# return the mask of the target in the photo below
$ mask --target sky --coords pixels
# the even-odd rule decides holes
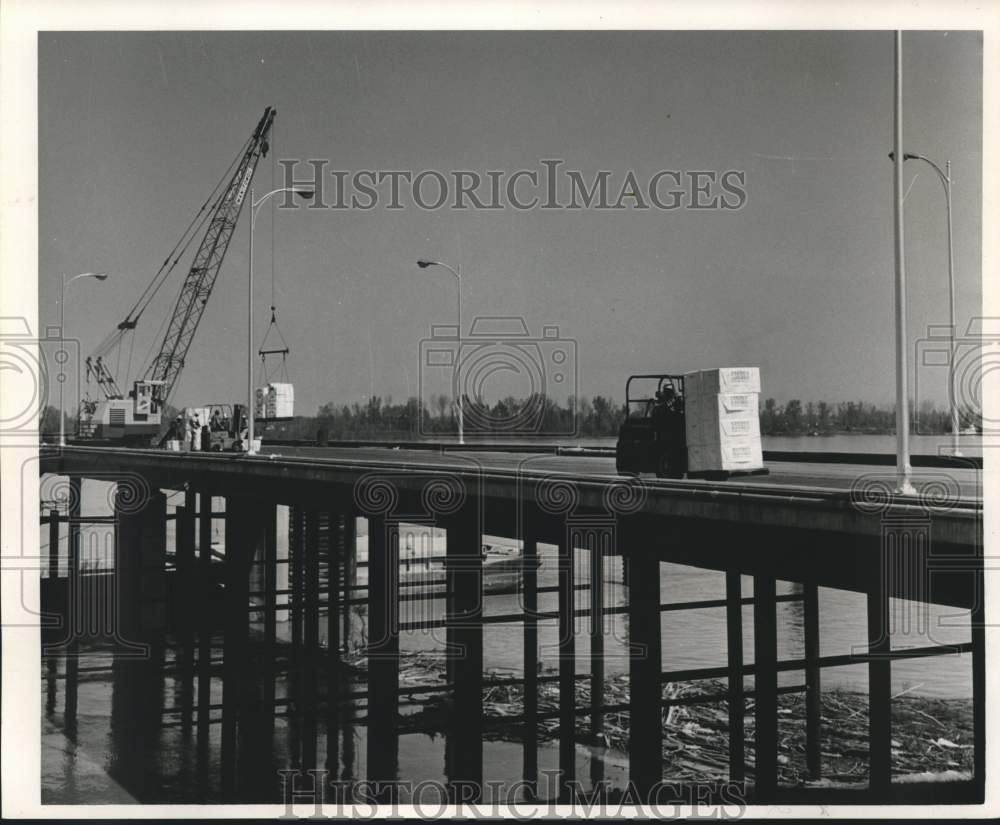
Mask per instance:
[[[262,209],[255,232],[255,338],[263,337],[273,291],[298,413],[313,414],[320,404],[427,395],[447,388],[422,363],[432,325],[455,324],[455,281],[444,268],[418,269],[417,258],[445,261],[462,272],[463,330],[478,316],[522,318],[550,380],[552,344],[571,356],[563,381],[545,385],[558,401],[570,393],[622,397],[628,374],[743,366],[761,367],[763,397],[890,402],[894,394],[892,142],[893,36],[891,32],[606,32],[46,32],[39,35],[39,315],[41,325],[58,324],[61,274],[105,270],[110,280],[74,282],[66,304],[66,333],[88,354],[125,316],[269,104],[277,108],[270,155],[259,165],[253,184],[258,195],[284,185],[277,159],[326,160],[328,170],[489,171],[543,170],[542,159],[560,159],[588,181],[605,169],[615,194],[630,170],[643,185],[660,170],[742,171],[746,198],[740,209],[456,209],[387,208],[386,190],[375,209]],[[958,331],[981,312],[982,40],[978,32],[907,32],[902,40],[905,150],[952,163]],[[249,210],[245,208],[171,403],[179,406],[245,398]],[[912,161],[905,165],[909,339],[914,349],[930,325],[948,324],[945,197],[931,167]],[[145,360],[188,267],[183,266],[147,312],[135,336],[132,377]],[[945,376],[939,367],[917,377],[921,396],[944,402]],[[484,392],[523,394],[526,377],[502,372],[487,380]],[[120,385],[129,356],[118,362]]]

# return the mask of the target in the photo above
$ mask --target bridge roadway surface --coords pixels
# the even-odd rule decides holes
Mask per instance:
[[[261,454],[292,458],[322,459],[401,467],[468,470],[471,464],[483,470],[515,471],[521,468],[567,476],[619,478],[613,456],[561,454],[464,450],[443,452],[427,449],[398,449],[386,447],[330,447],[269,445],[264,443]],[[809,490],[849,491],[861,478],[874,478],[891,483],[895,476],[895,467],[864,464],[795,462],[765,462],[770,474],[735,476],[725,481],[690,480],[682,483],[700,486],[750,486],[762,489],[775,486]],[[924,468],[916,467],[912,477],[915,488],[920,492],[947,479],[950,489],[959,489],[962,502],[982,503],[982,470],[960,468]],[[643,479],[652,485],[658,483],[654,476],[644,474]]]

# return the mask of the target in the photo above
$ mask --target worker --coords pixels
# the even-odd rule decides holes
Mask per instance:
[[[213,431],[218,431],[222,428],[222,424],[219,409],[215,408],[212,413],[211,417],[210,428]]]
[[[200,435],[201,439],[201,449],[206,452],[211,451],[211,434],[209,426],[207,425],[202,427]]]
[[[199,417],[196,412],[191,419],[191,437],[190,442],[192,451],[200,451],[201,433],[201,426]]]
[[[177,415],[172,421],[169,427],[166,438],[167,441],[181,441],[183,438],[183,419],[181,415]]]

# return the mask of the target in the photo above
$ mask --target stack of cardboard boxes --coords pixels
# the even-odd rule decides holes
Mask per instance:
[[[294,389],[291,383],[270,383],[267,387],[257,388],[255,396],[255,418],[262,419],[289,418],[293,416],[294,404]]]
[[[750,472],[763,468],[758,406],[760,389],[759,368],[721,368],[684,374],[685,420],[689,472]]]

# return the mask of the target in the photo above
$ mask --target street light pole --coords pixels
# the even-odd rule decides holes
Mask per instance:
[[[107,273],[97,273],[85,272],[74,276],[67,281],[65,272],[62,276],[62,286],[60,304],[60,337],[65,341],[65,295],[67,286],[77,279],[92,277],[102,282],[108,278]],[[60,419],[59,436],[59,447],[66,447],[64,412],[64,378],[60,367],[59,384],[59,415]]]
[[[912,153],[903,153],[903,160],[923,160],[934,170],[942,184],[946,197],[949,304],[950,320],[950,337],[948,383],[948,394],[952,426],[953,455],[962,456],[959,446],[959,434],[960,430],[959,415],[955,394],[954,381],[956,321],[953,234],[951,160],[946,161],[945,171],[926,156]],[[894,158],[894,153],[890,153],[890,158]]]
[[[909,454],[909,434],[906,315],[905,264],[904,250],[902,118],[902,32],[898,29],[895,33],[894,88],[894,160],[895,290],[896,328],[895,332],[896,374],[897,494],[916,494],[910,478],[912,472]]]
[[[254,245],[254,229],[259,207],[273,195],[284,192],[291,192],[307,199],[312,197],[315,192],[311,189],[296,187],[281,187],[273,190],[264,195],[258,200],[254,200],[254,191],[251,186],[250,193],[251,215],[250,221],[248,293],[248,340],[247,377],[247,403],[246,416],[248,424],[247,455],[256,455],[258,451],[254,450],[254,426],[255,422],[253,376],[253,285]]]
[[[461,348],[462,332],[461,310],[462,306],[461,295],[461,276],[459,270],[444,262],[429,260],[418,260],[417,263],[420,268],[426,268],[430,266],[440,266],[451,272],[457,280],[457,313],[458,335],[458,347]],[[464,430],[463,401],[460,383],[456,388],[456,398],[458,421],[458,443],[464,446]],[[461,353],[456,352],[456,357]]]

